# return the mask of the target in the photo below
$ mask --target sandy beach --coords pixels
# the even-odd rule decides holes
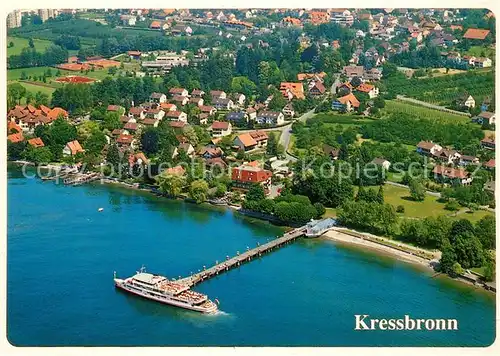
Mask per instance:
[[[339,230],[332,230],[325,233],[322,237],[323,238],[342,243],[356,245],[365,248],[376,250],[386,254],[394,256],[394,257],[407,262],[414,263],[431,269],[430,260],[422,257],[417,256],[413,254],[406,252],[372,241],[367,238],[363,238],[354,236],[343,232]]]

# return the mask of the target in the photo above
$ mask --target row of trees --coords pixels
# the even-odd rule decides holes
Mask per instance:
[[[262,214],[274,216],[281,221],[287,223],[304,223],[320,217],[325,213],[325,209],[321,203],[316,203],[313,205],[308,197],[300,195],[294,195],[289,192],[283,192],[280,196],[273,199],[266,199],[263,186],[255,184],[250,188],[242,205],[244,209],[262,213]]]
[[[62,48],[54,45],[49,47],[43,52],[39,52],[34,48],[23,48],[19,55],[12,55],[7,58],[7,68],[11,69],[32,67],[47,66],[53,66],[58,64],[67,62],[68,54],[67,50]]]

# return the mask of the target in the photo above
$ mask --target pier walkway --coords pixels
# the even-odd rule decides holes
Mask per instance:
[[[282,236],[266,243],[262,245],[258,244],[258,246],[252,249],[248,249],[242,253],[237,252],[237,255],[231,258],[227,256],[226,260],[220,263],[217,260],[215,265],[207,269],[203,265],[203,270],[197,273],[193,274],[189,277],[178,279],[177,282],[191,286],[216,276],[220,273],[227,271],[244,263],[250,261],[254,258],[290,243],[303,236],[310,237],[316,237],[321,235],[332,227],[337,224],[335,219],[328,218],[321,220],[313,220],[306,225],[292,230],[286,233]]]
[[[211,278],[219,274],[229,270],[251,260],[256,257],[260,257],[264,253],[269,252],[282,246],[292,242],[300,237],[305,235],[306,231],[306,226],[304,226],[285,233],[282,237],[280,237],[262,245],[258,245],[256,248],[250,249],[240,254],[239,252],[233,258],[227,258],[225,262],[217,263],[211,267],[188,277],[177,280],[177,282],[191,286]]]

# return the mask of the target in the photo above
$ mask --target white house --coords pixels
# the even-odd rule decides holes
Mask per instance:
[[[479,58],[475,58],[474,62],[474,66],[481,68],[491,67],[492,65],[492,60],[488,58],[484,58],[480,57]]]
[[[211,131],[213,137],[222,137],[226,136],[231,135],[232,131],[232,126],[230,122],[228,122],[214,121],[208,130]]]
[[[150,96],[150,102],[159,103],[164,103],[167,101],[167,97],[165,94],[156,92],[153,92]]]
[[[183,112],[179,111],[170,111],[166,113],[166,115],[167,119],[171,121],[178,121],[187,122],[187,114]]]
[[[243,105],[245,103],[245,99],[246,99],[245,95],[240,93],[236,93],[234,96],[235,100],[235,104],[236,103],[239,105]]]
[[[284,116],[282,112],[277,112],[265,111],[257,115],[256,122],[260,124],[277,125],[282,125],[284,122]]]

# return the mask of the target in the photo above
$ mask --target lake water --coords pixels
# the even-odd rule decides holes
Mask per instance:
[[[222,314],[207,316],[166,306],[114,290],[113,271],[120,277],[128,277],[144,264],[148,271],[173,277],[185,276],[226,257],[280,235],[283,230],[269,224],[240,217],[231,211],[196,206],[155,197],[149,194],[102,185],[71,187],[22,177],[19,171],[10,169],[8,174],[8,319],[7,332],[10,343],[20,346],[102,346],[106,345],[207,346],[487,346],[495,339],[495,295],[445,279],[431,278],[432,274],[400,261],[322,240],[300,240],[193,288],[219,300]],[[354,331],[354,314],[368,314],[375,318],[400,318],[407,314],[414,318],[456,318],[459,323],[459,331]]]

